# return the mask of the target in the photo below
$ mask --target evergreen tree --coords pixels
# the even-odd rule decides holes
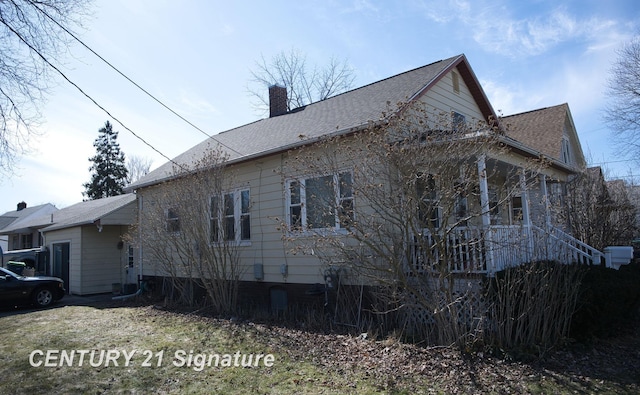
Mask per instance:
[[[117,140],[118,132],[113,130],[111,123],[107,121],[104,127],[99,130],[99,135],[93,144],[96,149],[96,155],[88,159],[93,163],[89,169],[92,173],[90,182],[83,184],[86,191],[82,193],[90,200],[119,195],[123,193],[123,189],[126,183],[128,171],[125,165],[125,154],[121,151]]]

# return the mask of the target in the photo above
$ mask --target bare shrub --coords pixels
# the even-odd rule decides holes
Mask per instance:
[[[289,153],[281,169],[290,209],[285,226],[285,238],[295,252],[317,255],[328,268],[345,270],[356,283],[368,285],[375,295],[371,313],[426,342],[467,348],[481,336],[484,314],[476,285],[479,276],[492,270],[488,265],[487,253],[501,242],[487,231],[491,218],[505,214],[506,204],[515,192],[532,183],[544,164],[537,160],[525,161],[519,166],[507,165],[498,159],[508,154],[501,129],[480,121],[463,122],[456,114],[440,113],[417,101],[410,105],[400,104],[364,129],[328,138],[313,145]],[[489,179],[492,187],[500,187],[494,194],[486,190]],[[522,240],[509,240],[519,246]],[[416,315],[420,319],[406,319]]]
[[[237,310],[238,283],[245,267],[241,266],[238,254],[238,247],[241,230],[234,221],[225,221],[225,209],[231,209],[238,204],[249,204],[247,195],[241,195],[234,190],[234,178],[232,172],[225,167],[226,157],[220,150],[211,149],[189,169],[182,166],[173,169],[174,175],[169,181],[149,189],[142,197],[142,206],[140,223],[143,229],[135,229],[130,233],[145,252],[145,265],[152,266],[158,276],[163,276],[169,284],[176,302],[191,305],[201,302],[207,303],[217,312],[223,314],[233,313]],[[206,301],[197,301],[194,297],[198,288],[206,290]]]

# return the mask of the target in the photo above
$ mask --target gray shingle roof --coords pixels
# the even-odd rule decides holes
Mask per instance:
[[[93,223],[99,219],[122,208],[127,205],[136,200],[135,194],[125,194],[112,197],[81,202],[45,215],[40,215],[20,221],[19,225],[20,229],[44,229],[46,231]]]
[[[7,212],[0,216],[0,231],[3,234],[24,230],[29,228],[32,221],[37,218],[41,217],[42,214],[48,214],[57,210],[55,206],[49,203],[46,204],[25,208],[21,210],[16,210]]]
[[[560,160],[561,156],[561,145],[564,127],[568,111],[568,104],[564,103],[556,106],[548,107],[522,113],[506,116],[502,120],[505,125],[509,125],[507,132],[508,136],[541,153],[549,157]]]
[[[476,79],[467,64],[464,55],[459,55],[409,71],[397,75],[291,111],[283,115],[261,120],[217,134],[214,138],[221,143],[229,155],[229,161],[237,161],[285,150],[333,133],[363,126],[368,122],[378,120],[384,112],[389,110],[389,105],[393,106],[418,96],[431,86],[447,71],[462,62],[465,72],[463,76],[467,85],[478,85],[472,88],[473,94],[480,95],[487,103],[485,108],[493,112],[478,84],[469,79]],[[174,166],[171,162],[167,162],[130,186],[129,190],[151,185],[166,179],[172,175]],[[202,157],[209,147],[216,147],[216,142],[212,139],[208,139],[173,159],[177,164],[190,164]]]
[[[116,196],[94,200],[84,201],[62,209],[54,213],[53,217],[49,217],[47,222],[52,224],[43,230],[48,231],[82,225],[91,224],[100,219],[122,208],[136,200],[135,194],[125,194]],[[128,225],[123,223],[122,225]]]

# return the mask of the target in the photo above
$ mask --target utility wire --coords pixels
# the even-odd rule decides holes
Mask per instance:
[[[35,53],[49,66],[57,72],[68,82],[78,90],[98,107],[119,124],[142,142],[173,164],[184,169],[185,168],[161,152],[121,122],[118,118],[114,117],[111,113],[85,92],[76,84],[72,81],[59,69],[54,65],[41,53],[32,45],[23,38],[15,29],[0,18],[0,22],[3,24],[13,33],[26,45]]]
[[[214,140],[219,144],[239,155],[243,155],[240,152],[227,145],[210,135],[165,104],[142,87],[122,72],[81,40],[74,34],[52,17],[44,10],[39,7],[32,1],[29,3],[37,10],[43,14],[54,23],[93,54],[115,71],[140,90],[163,107],[201,133]]]
[[[636,161],[639,159],[623,159],[619,160],[607,161],[601,162],[597,162],[591,164],[593,165],[603,165],[613,163],[618,163],[627,162]]]

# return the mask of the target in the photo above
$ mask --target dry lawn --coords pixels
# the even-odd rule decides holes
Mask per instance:
[[[224,320],[167,311],[153,306],[119,305],[95,306],[60,306],[41,311],[21,310],[4,313],[0,320],[0,394],[80,393],[93,394],[129,393],[136,394],[210,393],[239,394],[370,394],[378,393],[401,394],[443,394],[586,393],[611,394],[640,393],[640,336],[631,336],[588,346],[575,346],[549,355],[545,360],[528,364],[480,355],[465,357],[451,348],[427,348],[404,344],[393,339],[376,340],[361,336],[313,333],[281,326]],[[87,358],[80,367],[77,358],[73,366],[45,366],[45,357],[35,353],[34,361],[42,366],[32,366],[29,355],[36,350],[64,350],[125,351],[132,356],[127,367],[122,356],[117,365],[91,367]],[[187,354],[273,354],[273,366],[260,365],[256,367],[175,366],[175,353],[182,350]],[[152,366],[142,366],[148,355]],[[48,364],[59,365],[60,360],[51,359]],[[164,358],[158,363],[159,353]]]

